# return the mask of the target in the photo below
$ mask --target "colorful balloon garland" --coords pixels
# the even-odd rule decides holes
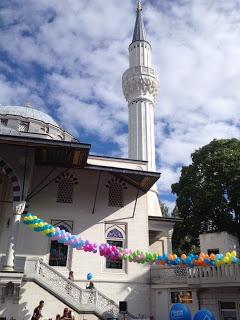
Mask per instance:
[[[183,254],[179,258],[176,254],[164,255],[158,255],[157,253],[145,252],[138,250],[133,251],[129,249],[125,249],[118,247],[109,245],[108,243],[105,243],[98,245],[87,240],[83,240],[80,235],[74,235],[50,224],[34,215],[29,213],[23,214],[22,219],[23,223],[27,225],[35,231],[45,235],[53,240],[57,240],[58,242],[86,252],[99,253],[100,255],[112,260],[112,261],[121,259],[141,264],[146,264],[144,263],[175,266],[180,265],[188,267],[199,266],[219,266],[225,264],[240,264],[240,260],[237,256],[236,251],[228,252],[225,255],[221,254],[211,254],[209,255],[202,253],[198,254],[200,255],[192,254],[187,255]]]

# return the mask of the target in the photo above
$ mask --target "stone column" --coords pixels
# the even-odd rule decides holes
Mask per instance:
[[[22,202],[14,202],[13,205],[13,215],[11,219],[10,232],[7,248],[6,255],[5,265],[3,266],[3,270],[6,271],[14,271],[14,266],[15,250],[16,248],[17,238],[21,216],[25,208],[26,202],[24,201],[20,201]]]
[[[167,254],[172,254],[172,241],[173,229],[172,229],[168,231],[167,234]]]

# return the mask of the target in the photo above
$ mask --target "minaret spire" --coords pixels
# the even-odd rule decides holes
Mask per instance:
[[[137,3],[136,11],[141,11],[142,9],[142,4],[141,0],[138,0]]]
[[[144,25],[141,12],[142,12],[142,4],[141,0],[139,0],[137,1],[136,12],[136,19],[133,36],[132,41],[132,42],[139,41],[144,41],[145,39],[145,34]]]

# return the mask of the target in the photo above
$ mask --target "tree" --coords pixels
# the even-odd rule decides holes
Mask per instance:
[[[175,228],[173,236],[173,244],[176,249],[179,248],[186,252],[195,248],[199,245],[198,241],[200,233],[214,231],[228,231],[232,233],[237,233],[240,237],[240,141],[236,139],[223,140],[214,140],[207,145],[199,149],[192,154],[192,164],[182,168],[181,175],[179,182],[172,185],[172,192],[176,194],[177,198],[176,202],[179,211],[178,216],[184,220],[175,224]]]
[[[169,208],[161,201],[159,201],[160,206],[163,218],[164,217],[169,217],[170,216],[169,213]]]
[[[177,205],[176,205],[173,210],[172,213],[172,217],[175,218],[180,218],[180,213],[178,208]]]

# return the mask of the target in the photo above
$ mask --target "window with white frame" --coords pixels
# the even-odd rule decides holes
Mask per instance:
[[[191,303],[193,302],[192,297],[192,293],[191,291],[187,291],[183,290],[185,291],[172,291],[171,294],[171,303],[182,303],[186,304]]]
[[[62,243],[60,243],[56,240],[52,240],[50,246],[49,265],[52,266],[65,267],[67,266],[68,256],[69,251],[68,246],[67,246]],[[51,223],[54,227],[58,227],[62,230],[64,230],[67,232],[72,232],[73,228],[73,221],[67,220],[52,220]]]
[[[222,301],[218,303],[220,304],[219,305],[220,309],[221,320],[237,320],[237,310],[236,303],[232,301]]]
[[[124,224],[120,225],[106,225],[105,235],[106,239],[106,241],[109,245],[124,248],[125,246],[126,236],[126,226],[127,225]],[[106,258],[106,269],[114,269],[123,270],[124,266],[123,260],[121,259],[116,260],[112,261],[111,259]]]

